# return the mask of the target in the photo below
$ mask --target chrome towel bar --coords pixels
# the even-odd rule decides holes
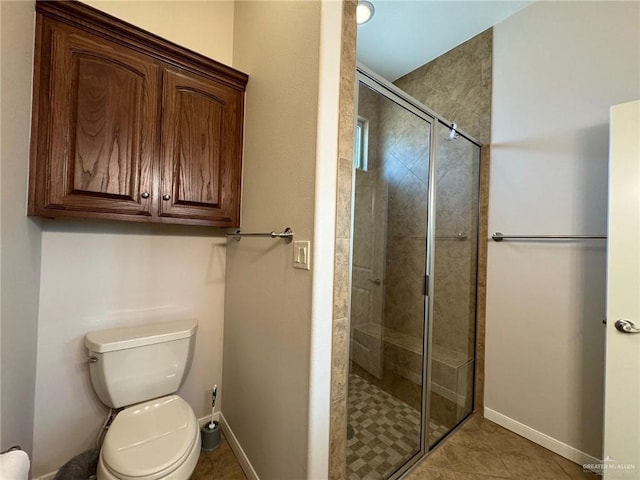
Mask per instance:
[[[500,232],[495,232],[491,237],[494,241],[499,242],[505,240],[570,240],[577,239],[575,240],[592,239],[607,239],[607,235],[505,235]]]
[[[457,234],[453,235],[436,235],[436,240],[462,240],[467,239],[467,234],[463,232],[458,232]]]
[[[226,236],[228,238],[234,238],[237,242],[243,237],[260,237],[283,238],[287,244],[293,240],[294,232],[291,228],[287,227],[283,232],[278,233],[274,231],[267,233],[244,233],[239,230],[233,233],[227,233]]]
[[[457,234],[453,235],[436,235],[436,240],[464,240],[468,238],[467,234],[464,232],[458,232]],[[411,239],[426,240],[426,236],[415,235],[410,236]]]

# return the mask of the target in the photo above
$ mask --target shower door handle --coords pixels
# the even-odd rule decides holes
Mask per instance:
[[[367,281],[371,283],[376,286],[381,286],[382,282],[380,279],[368,279]]]
[[[620,319],[615,322],[615,328],[619,331],[623,333],[627,333],[634,334],[640,333],[640,328],[637,328],[633,322],[629,320],[625,319]]]

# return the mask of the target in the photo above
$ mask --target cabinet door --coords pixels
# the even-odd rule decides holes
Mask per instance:
[[[39,143],[35,162],[38,167],[38,186],[35,195],[35,214],[50,216],[81,216],[108,217],[112,214],[152,215],[154,195],[151,191],[152,170],[151,161],[156,149],[157,135],[153,126],[157,123],[159,67],[150,58],[97,36],[55,23],[46,21],[42,49],[50,49],[50,63],[40,67],[49,69],[49,100],[45,109],[46,127],[39,135],[46,135],[45,148]],[[48,92],[40,86],[40,92]]]
[[[179,223],[189,223],[219,226],[237,226],[239,222],[240,184],[242,149],[242,121],[244,94],[240,91],[207,78],[188,72],[175,69],[166,69],[163,75],[162,150],[162,187],[159,214],[166,219],[181,219]]]

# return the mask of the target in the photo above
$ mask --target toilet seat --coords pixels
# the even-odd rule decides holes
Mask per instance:
[[[176,395],[170,395],[126,408],[117,415],[108,430],[101,451],[100,462],[113,477],[121,479],[154,480],[163,478],[186,463],[193,465],[184,478],[191,474],[199,453],[199,431],[197,421],[191,407],[182,399]]]

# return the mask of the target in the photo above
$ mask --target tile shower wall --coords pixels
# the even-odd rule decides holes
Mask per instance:
[[[368,121],[368,133],[367,164],[366,169],[356,169],[355,176],[355,210],[366,214],[355,216],[353,228],[354,242],[359,247],[353,249],[353,269],[369,267],[373,269],[372,258],[381,258],[381,252],[376,250],[380,248],[380,234],[384,235],[384,208],[377,208],[379,204],[386,203],[384,190],[378,190],[380,174],[380,162],[378,145],[379,125],[379,95],[367,88],[360,87],[358,97],[358,116]],[[367,298],[360,298],[358,289],[354,288],[352,296],[351,327],[360,326],[370,323],[381,324],[381,315],[372,311],[372,302]]]
[[[491,122],[492,51],[493,29],[489,29],[432,61],[407,74],[394,82],[400,88],[442,116],[457,123],[458,127],[477,139],[482,144],[490,144]]]
[[[356,169],[353,276],[351,325],[352,333],[352,359],[371,373],[379,377],[382,373],[379,367],[396,372],[416,383],[421,383],[422,362],[421,358],[424,310],[422,287],[425,264],[429,146],[429,126],[424,120],[409,114],[405,110],[366,87],[360,86],[358,114],[369,122],[367,170]],[[382,285],[372,290],[365,279],[359,289],[359,270],[371,257],[380,263],[373,268],[375,278],[383,279]]]
[[[429,63],[402,77],[395,82],[397,86],[439,114],[452,121],[482,143],[490,143],[492,60],[492,30],[489,29]],[[438,252],[435,265],[436,287],[434,310],[434,381],[441,377],[441,384],[449,390],[460,391],[456,383],[464,384],[470,376],[471,366],[466,363],[473,359],[474,345],[473,330],[476,298],[472,291],[476,283],[476,258],[470,249],[475,249],[475,242],[446,239],[438,239],[436,246]],[[437,191],[436,236],[450,236],[462,232],[471,240],[477,235],[477,187],[478,170],[467,162],[460,161],[473,153],[468,150],[475,147],[464,141],[447,141],[448,129],[436,126],[438,144],[436,177]],[[388,262],[400,271],[408,267],[412,255],[407,255],[407,246],[399,242],[388,242]],[[408,295],[403,289],[387,289],[386,305],[402,309],[406,304],[400,296]],[[421,326],[415,323],[396,321],[395,325],[406,334],[417,337],[422,335]],[[389,229],[406,228],[406,221],[402,215],[398,219],[389,213]],[[398,127],[398,133],[406,135],[407,128]],[[457,377],[458,381],[448,386],[447,380]],[[390,210],[392,204],[390,186]]]
[[[351,338],[350,351],[351,359],[377,377],[382,375],[382,359],[383,351],[381,337],[384,307],[384,285],[375,285],[375,279],[384,278],[384,261],[386,237],[386,213],[387,193],[382,177],[379,149],[379,116],[380,108],[379,95],[365,87],[360,87],[358,95],[358,117],[367,123],[363,135],[367,139],[366,154],[362,158],[362,165],[355,169],[353,236],[353,245],[350,330]]]
[[[352,0],[343,0],[342,41],[340,69],[339,100],[340,107],[338,133],[338,159],[336,213],[336,252],[334,266],[334,299],[331,380],[331,391],[329,463],[329,480],[344,480],[346,476],[347,410],[347,384],[349,351],[347,326],[349,322],[349,272],[350,268],[349,251],[351,232],[353,150],[355,98],[356,30],[356,2]]]
[[[382,180],[388,190],[387,207],[388,211],[387,232],[384,325],[393,332],[421,339],[423,335],[424,321],[424,298],[422,293],[425,257],[427,219],[427,202],[429,167],[429,125],[422,119],[411,115],[385,100],[381,105],[381,126],[379,139],[383,176]],[[420,383],[421,365],[416,365],[418,378]]]
[[[437,162],[435,170],[436,182],[436,250],[434,270],[435,280],[433,344],[455,352],[458,358],[454,363],[447,361],[446,363],[457,368],[473,358],[474,346],[476,267],[476,244],[478,221],[478,180],[479,176],[478,147],[463,139],[449,140],[449,128],[442,125],[437,125]],[[459,235],[467,238],[453,239],[449,237]]]
[[[366,88],[360,88],[359,113],[369,120],[369,172],[356,174],[356,191],[372,187],[371,182],[377,182],[377,194],[386,200],[387,217],[386,268],[384,287],[384,315],[385,339],[398,333],[411,343],[419,344],[423,333],[421,279],[424,268],[423,254],[425,247],[427,209],[428,155],[428,139],[419,124],[413,125],[387,102]],[[456,122],[458,126],[483,142],[489,142],[490,126],[492,30],[487,30],[442,56],[397,80],[396,85],[438,113]],[[473,358],[474,327],[476,270],[475,241],[438,240],[435,270],[437,278],[434,312],[435,320],[442,319],[434,330],[434,342],[439,353],[434,368],[447,378],[447,369],[461,369]],[[437,157],[439,162],[436,172],[438,210],[436,215],[437,235],[448,236],[463,232],[470,240],[477,236],[477,167],[461,160],[472,155],[473,146],[463,141],[447,142],[448,129],[435,127],[439,135]],[[391,361],[402,368],[400,373],[412,380],[419,381],[421,364],[419,350],[387,344],[386,349]],[[361,326],[375,319],[354,294],[352,328]],[[375,237],[356,217],[354,236],[369,242]],[[467,378],[468,374],[461,370],[459,374]]]
[[[437,125],[437,160],[435,171],[436,188],[434,290],[434,297],[432,325],[433,340],[432,359],[432,392],[456,406],[449,409],[453,414],[448,422],[446,418],[439,418],[440,422],[450,427],[465,417],[472,409],[472,396],[476,318],[477,241],[478,237],[479,147],[463,138],[451,140],[449,127]],[[432,416],[439,417],[437,407],[432,410]],[[434,395],[434,406],[440,400]]]

